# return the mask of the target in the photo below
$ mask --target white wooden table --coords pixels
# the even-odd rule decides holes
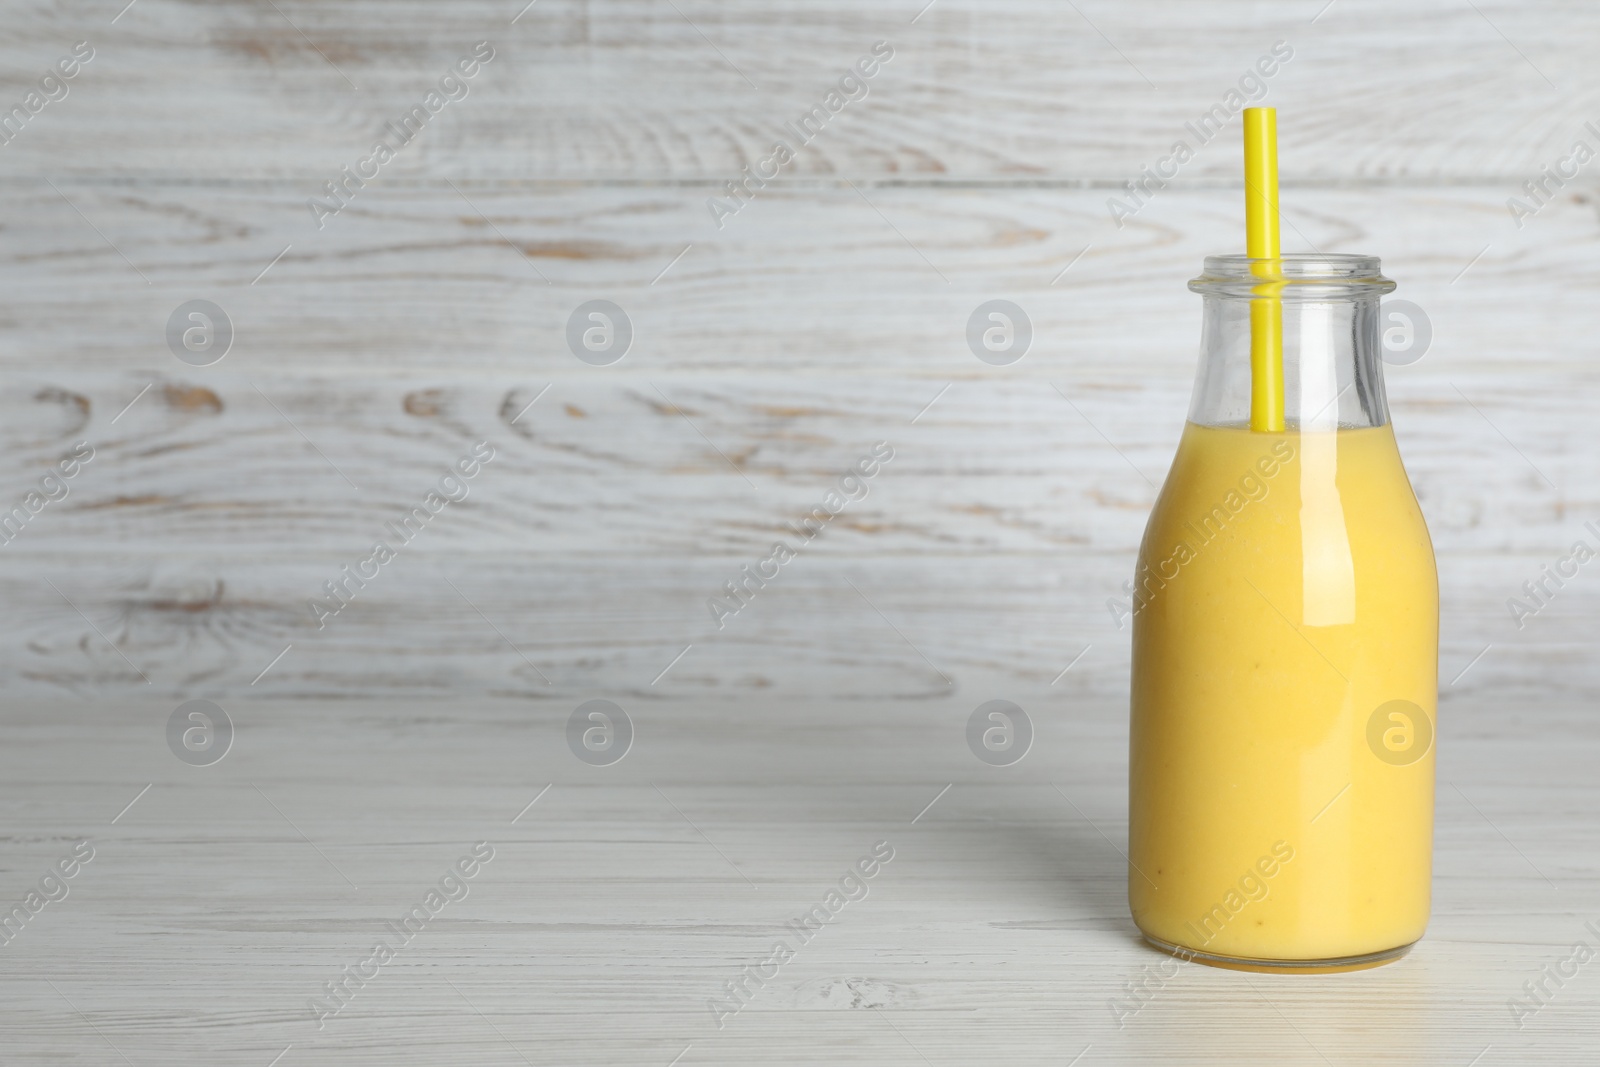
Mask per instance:
[[[1448,702],[1442,707],[1434,916],[1426,938],[1402,962],[1362,973],[1283,978],[1184,966],[1119,1026],[1107,1001],[1168,959],[1140,943],[1125,908],[1125,710],[1044,691],[1008,694],[1032,715],[1038,735],[1028,756],[1008,769],[981,765],[966,748],[962,728],[979,699],[849,704],[628,702],[636,737],[626,758],[604,768],[579,763],[564,741],[567,712],[504,701],[381,706],[309,702],[234,707],[234,747],[214,766],[189,767],[167,750],[165,705],[14,707],[4,716],[0,803],[8,818],[0,871],[8,901],[82,837],[95,855],[0,953],[0,1024],[7,1063],[248,1065],[371,1064],[1148,1064],[1592,1064],[1600,1031],[1600,963],[1585,966],[1518,1030],[1506,1002],[1581,940],[1595,946],[1600,801],[1592,771],[1600,749],[1584,707]],[[490,842],[494,857],[383,967],[361,964],[389,930],[477,840]],[[867,890],[803,945],[788,927],[881,840],[894,850]],[[709,1005],[749,966],[763,970],[779,937],[795,950],[721,1025]],[[349,964],[375,973],[320,1030],[308,1003]]]

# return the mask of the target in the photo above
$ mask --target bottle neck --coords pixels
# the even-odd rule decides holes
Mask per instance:
[[[1205,297],[1200,358],[1188,419],[1204,426],[1246,426],[1250,421],[1252,388],[1250,307],[1254,300],[1278,299],[1281,303],[1285,427],[1292,432],[1378,427],[1390,422],[1382,373],[1379,298],[1395,286],[1379,273],[1377,259],[1363,256],[1291,256],[1272,262],[1284,284],[1276,288],[1278,296],[1260,296],[1259,275],[1246,257],[1211,257],[1206,260],[1206,273],[1189,285]]]

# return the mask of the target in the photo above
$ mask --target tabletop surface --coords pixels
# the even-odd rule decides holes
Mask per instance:
[[[1176,965],[1140,942],[1125,907],[1126,709],[1041,693],[1016,697],[1035,725],[1033,748],[1012,767],[985,766],[967,750],[961,701],[632,703],[627,757],[604,767],[580,762],[565,739],[569,712],[517,703],[240,705],[226,757],[203,767],[178,760],[166,741],[169,705],[8,708],[0,757],[1,886],[8,909],[66,857],[93,851],[1,948],[0,1017],[9,1062],[68,1064],[749,1064],[1124,1063],[1429,1064],[1594,1063],[1600,984],[1585,963],[1597,939],[1594,763],[1600,749],[1583,708],[1475,704],[1447,698],[1441,709],[1434,910],[1427,936],[1399,963],[1344,976],[1282,977]],[[889,857],[826,925],[801,936],[794,924],[872,853]],[[1538,1010],[1511,1011],[1528,981],[1545,983]],[[330,1000],[325,986],[344,979],[348,994]]]

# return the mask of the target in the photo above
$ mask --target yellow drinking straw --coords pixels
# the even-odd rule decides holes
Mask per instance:
[[[1247,108],[1243,111],[1245,195],[1248,257],[1269,261],[1252,264],[1252,273],[1269,281],[1255,287],[1257,298],[1251,302],[1251,430],[1258,432],[1283,432],[1285,407],[1282,335],[1281,273],[1277,261],[1280,255],[1276,118],[1275,108]]]

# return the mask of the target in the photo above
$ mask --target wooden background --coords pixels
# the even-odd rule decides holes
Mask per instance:
[[[1473,691],[1593,693],[1600,684],[1587,573],[1520,631],[1504,605],[1597,516],[1592,444],[1597,226],[1593,164],[1519,230],[1504,203],[1600,118],[1600,81],[1588,52],[1600,19],[1586,3],[1029,3],[876,4],[644,2],[380,2],[88,3],[12,3],[1,53],[0,99],[15,99],[78,39],[96,56],[1,152],[1,503],[10,506],[73,441],[91,441],[96,460],[0,554],[0,683],[11,696],[386,697],[422,693],[517,695],[569,704],[582,695],[980,696],[1045,683],[1088,646],[1091,650],[1054,691],[1113,698],[1126,690],[1127,640],[1103,605],[1119,589],[1184,418],[1200,305],[1182,286],[1206,254],[1239,246],[1236,122],[1121,230],[1105,204],[1280,39],[1295,55],[1267,84],[1282,117],[1287,248],[1376,253],[1435,330],[1426,358],[1388,371],[1396,428],[1438,547],[1445,608],[1441,676]],[[878,439],[893,442],[896,460],[760,600],[716,632],[704,602]],[[320,633],[306,603],[478,438],[500,451],[472,491]],[[895,55],[787,171],[719,231],[704,203],[880,39]],[[496,58],[321,231],[305,203],[481,39]],[[595,297],[618,301],[636,324],[632,352],[611,368],[580,364],[562,340],[568,314]],[[209,368],[181,364],[163,343],[168,314],[196,297],[223,305],[238,331],[231,353]],[[1035,323],[1034,347],[1020,364],[989,368],[965,348],[965,321],[979,302],[1013,299]]]

